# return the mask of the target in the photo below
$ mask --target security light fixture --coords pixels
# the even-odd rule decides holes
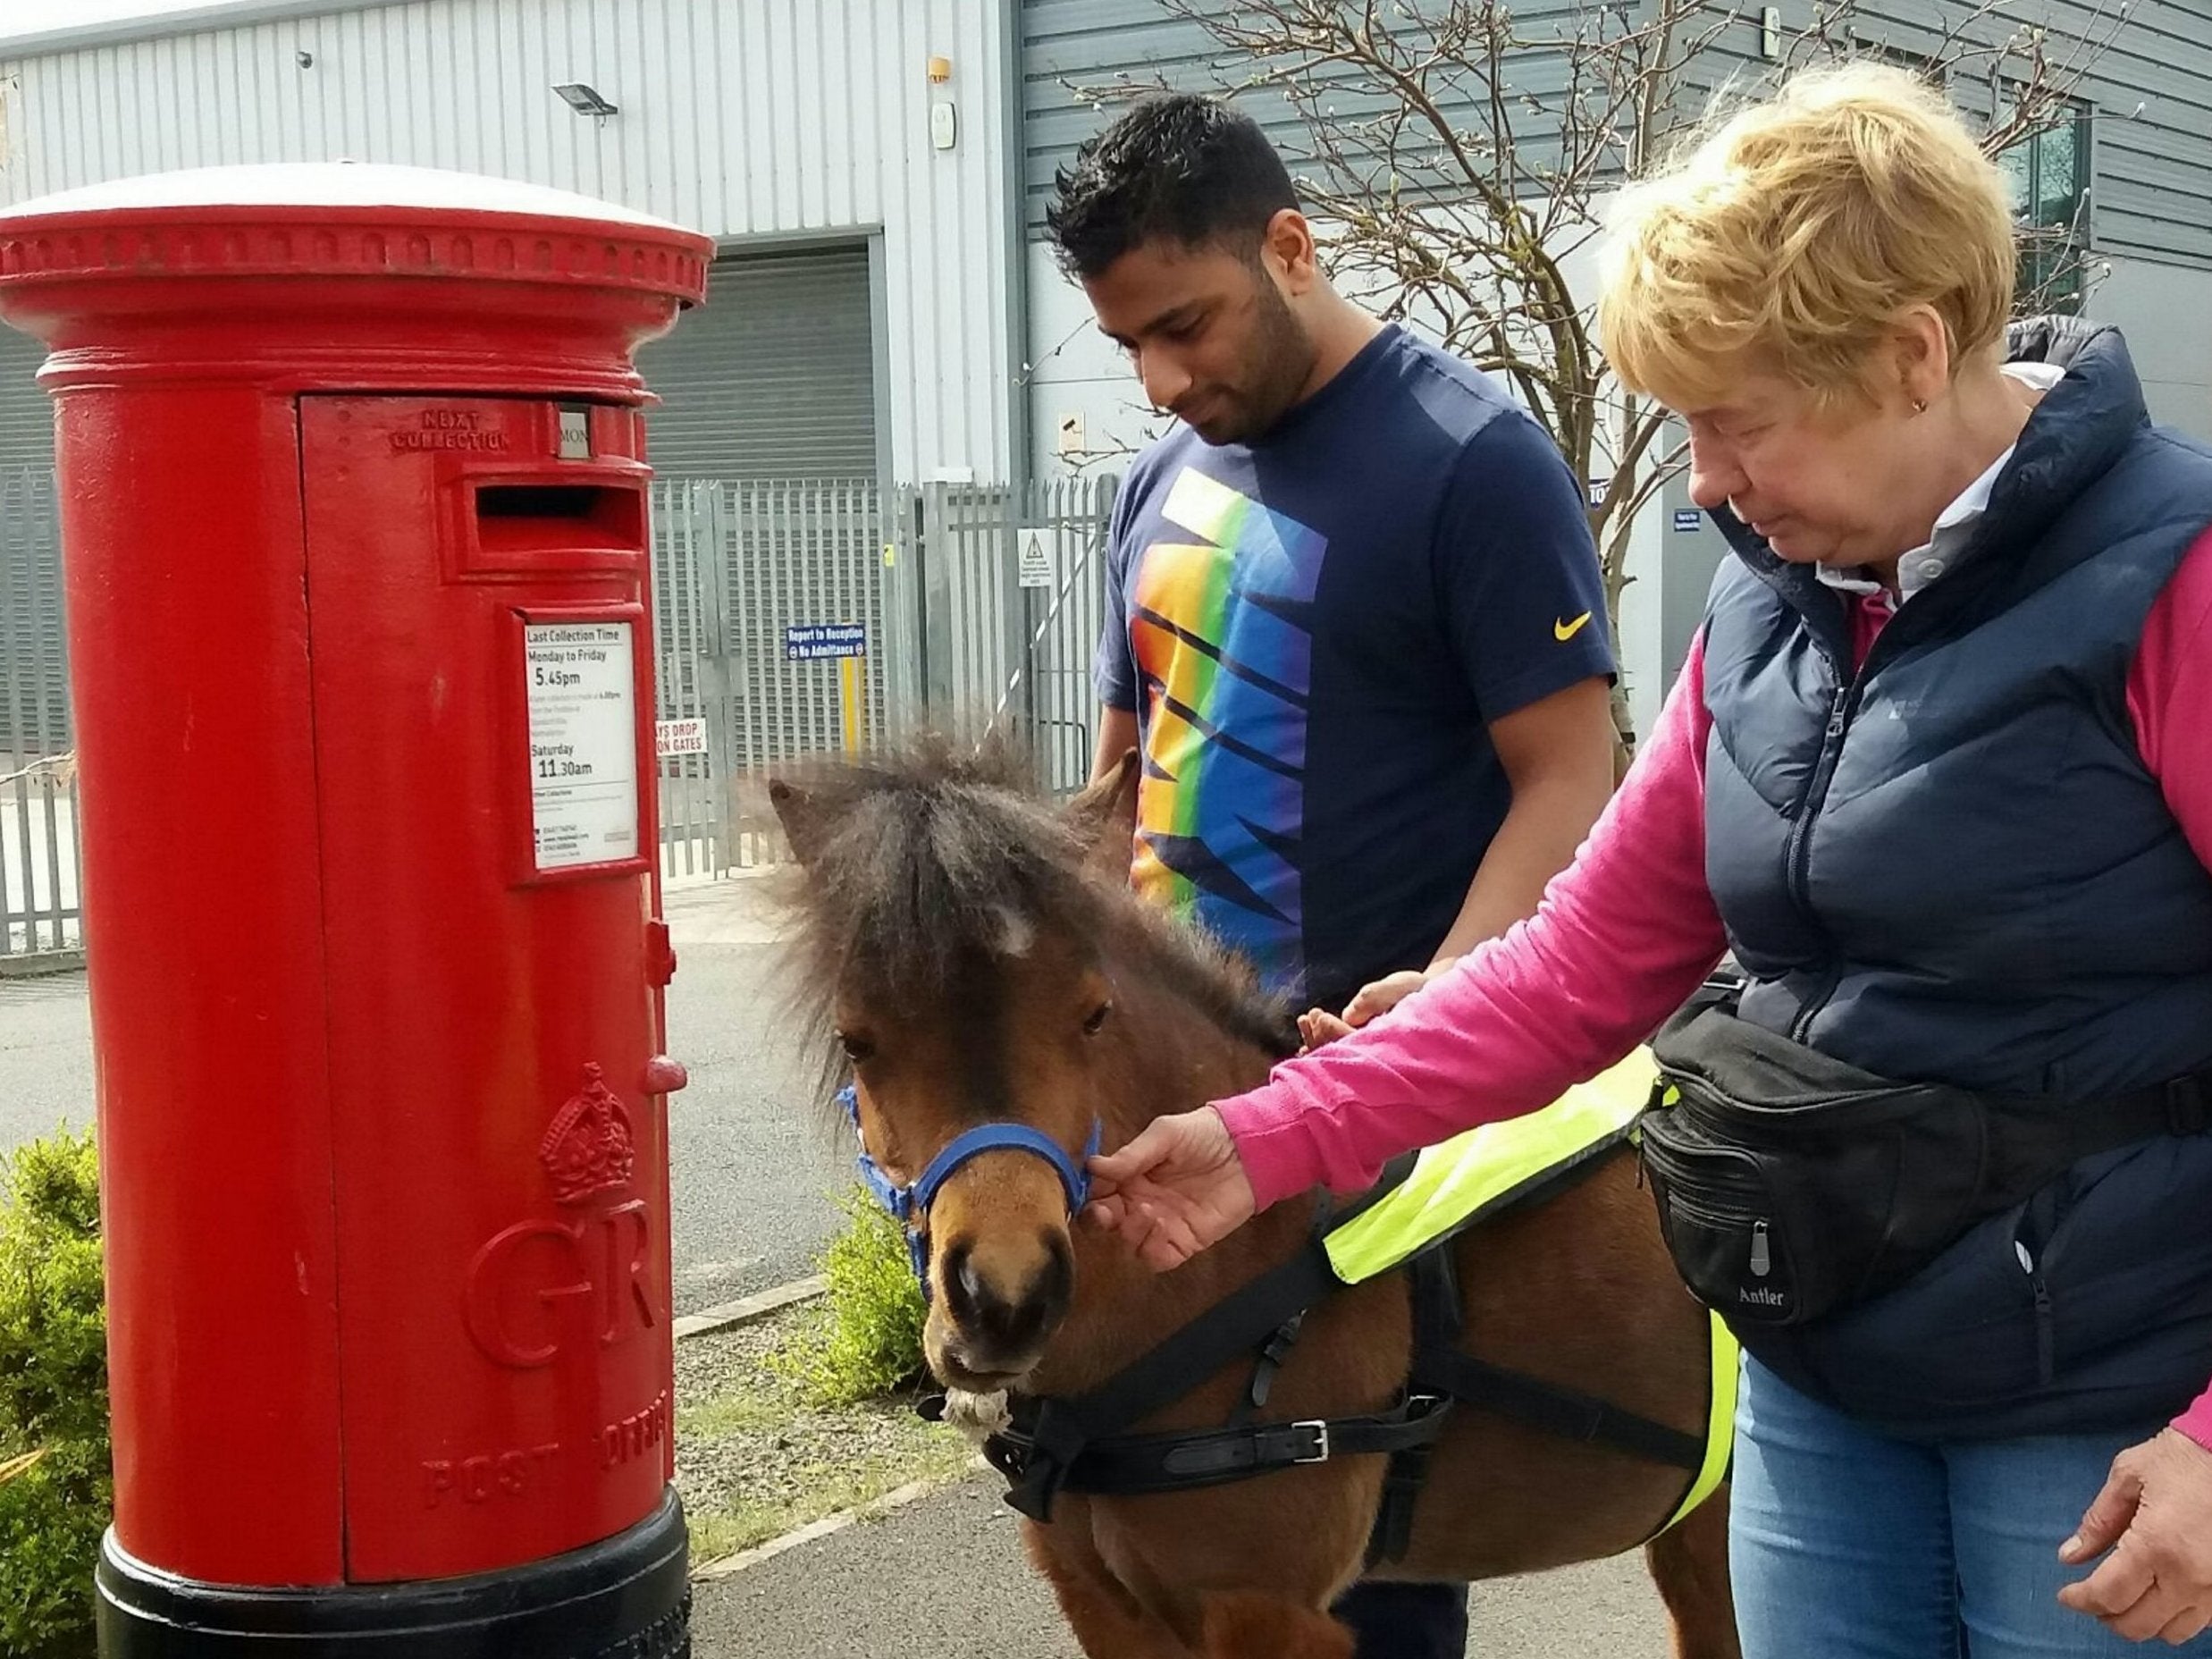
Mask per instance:
[[[557,84],[551,89],[577,114],[602,119],[618,113],[618,106],[606,99],[589,84],[576,82]]]

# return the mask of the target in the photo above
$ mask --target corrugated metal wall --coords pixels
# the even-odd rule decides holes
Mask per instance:
[[[2048,24],[2056,59],[2065,38],[2110,40],[2082,81],[2082,91],[2096,111],[2092,241],[2106,251],[2212,265],[2212,0],[2133,0],[2123,12],[2102,0],[2014,0],[1981,23],[1998,39],[2017,29]],[[1056,170],[1101,122],[1101,114],[1070,88],[1162,84],[1201,90],[1235,82],[1243,72],[1199,26],[1172,18],[1153,0],[1022,0],[1025,203],[1034,224]],[[1959,8],[1940,9],[1934,0],[1858,0],[1847,21],[1863,39],[1923,55],[1963,21]],[[1741,73],[1757,77],[1773,67],[1759,58],[1758,8],[1743,8],[1688,79],[1700,93]],[[1546,13],[1573,13],[1572,0],[1534,0],[1512,10],[1517,34],[1536,39],[1552,33]],[[1515,90],[1543,97],[1557,72],[1538,62],[1526,64]],[[1814,0],[1781,0],[1784,35],[1810,24]],[[1288,127],[1279,99],[1255,97],[1250,108],[1265,124]]]
[[[2082,78],[2079,92],[2092,112],[2090,242],[2098,250],[2212,266],[2212,0],[2133,0],[2121,12],[2099,0],[2018,0],[1989,24],[1998,33],[2040,24],[2050,29],[2056,61],[2060,39],[2107,41]],[[1924,0],[1859,0],[1853,17],[1863,38],[1909,54],[1926,55],[1959,20]],[[1989,96],[1985,88],[1954,88],[1962,103]],[[1804,0],[1793,0],[1785,18],[1793,24]]]
[[[348,157],[480,172],[585,191],[728,238],[882,230],[884,344],[890,459],[902,477],[969,466],[979,479],[1005,476],[1009,455],[1008,302],[1005,256],[1006,97],[999,29],[1005,0],[418,0],[415,2],[170,35],[149,19],[148,38],[0,63],[0,80],[13,72],[12,158],[0,172],[0,200],[122,176],[195,164]],[[573,114],[550,88],[570,80],[588,82],[620,108],[603,123]],[[931,101],[955,102],[960,131],[950,151],[930,146]],[[952,61],[951,81],[933,88],[925,76],[932,55]]]
[[[2212,268],[2212,0],[2133,0],[2123,10],[2096,0],[2017,0],[1970,22],[1963,13],[1939,10],[1932,0],[1857,0],[1845,28],[1863,46],[1915,61],[1939,53],[1960,62],[1956,46],[1945,47],[1949,30],[1993,43],[2025,28],[2046,28],[2052,63],[2087,59],[2076,92],[2091,112],[2090,239],[2096,250]],[[1719,87],[1731,76],[1761,78],[1774,67],[1759,57],[1755,11],[1729,21],[1699,65],[1695,80],[1702,90]],[[1990,95],[1986,56],[1970,76],[1952,75],[1950,89],[1964,107],[1986,114]],[[1808,24],[1812,0],[1781,0],[1784,36]],[[2091,56],[2077,46],[2085,40],[2098,44]],[[2138,358],[2150,342],[2137,336]]]
[[[673,333],[640,351],[639,366],[663,402],[648,415],[649,455],[661,475],[723,479],[875,477],[878,467],[868,250],[862,247],[725,259],[711,268],[708,305]]]
[[[1199,23],[1170,14],[1155,0],[1022,0],[1022,56],[1025,113],[1023,140],[1024,207],[1030,225],[1039,224],[1057,170],[1072,160],[1077,147],[1110,116],[1084,94],[1165,86],[1207,93],[1237,88],[1254,73],[1251,63],[1227,50]],[[1236,99],[1270,134],[1297,173],[1304,143],[1299,119],[1279,93],[1246,90]],[[1511,11],[1517,35],[1538,42],[1567,29],[1584,0],[1525,0]],[[1566,81],[1565,58],[1555,51],[1534,50],[1522,54],[1515,67],[1515,90],[1535,97],[1556,93]],[[1330,98],[1331,110],[1350,123],[1382,114],[1380,100],[1348,92]],[[1525,123],[1529,168],[1541,167],[1540,142],[1557,124],[1535,116]],[[1454,114],[1474,129],[1487,120],[1487,112],[1470,105]],[[1235,7],[1221,0],[1215,10],[1236,17]]]

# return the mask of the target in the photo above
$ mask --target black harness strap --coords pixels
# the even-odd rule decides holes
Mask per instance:
[[[1679,1431],[1561,1385],[1535,1379],[1484,1361],[1461,1350],[1463,1332],[1455,1264],[1449,1251],[1437,1251],[1426,1271],[1414,1274],[1417,1339],[1409,1385],[1418,1391],[1445,1394],[1468,1405],[1571,1440],[1603,1444],[1641,1458],[1695,1471],[1703,1467],[1707,1446],[1702,1436]]]
[[[1064,1475],[1070,1489],[1124,1494],[1153,1493],[1200,1487],[1351,1454],[1400,1454],[1409,1448],[1426,1447],[1440,1435],[1451,1402],[1431,1396],[1417,1396],[1389,1411],[1351,1417],[1245,1426],[1215,1430],[1115,1436],[1090,1443],[1076,1454]],[[1019,1429],[995,1436],[986,1454],[1011,1479],[1020,1479],[1029,1470],[1009,1468],[1005,1453],[1020,1445]]]
[[[1389,1459],[1367,1554],[1368,1565],[1403,1557],[1434,1446],[1454,1403],[1464,1403],[1575,1440],[1602,1443],[1641,1457],[1696,1470],[1705,1456],[1703,1441],[1569,1389],[1517,1375],[1459,1352],[1463,1323],[1449,1234],[1406,1262],[1413,1301],[1413,1350],[1408,1387],[1398,1406],[1349,1418],[1254,1424],[1244,1420],[1266,1398],[1306,1310],[1342,1286],[1325,1251],[1325,1234],[1402,1183],[1412,1159],[1393,1160],[1383,1181],[1339,1215],[1323,1202],[1308,1241],[1289,1259],[1247,1284],[1087,1394],[1072,1398],[1015,1398],[1010,1425],[986,1443],[985,1455],[1008,1481],[1008,1504],[1037,1521],[1047,1522],[1061,1489],[1107,1494],[1155,1493],[1199,1487],[1349,1455],[1384,1455]],[[1241,1356],[1255,1356],[1252,1379],[1226,1427],[1131,1435],[1127,1427],[1152,1416]]]
[[[986,1444],[986,1454],[1010,1483],[1008,1503],[1036,1520],[1049,1520],[1052,1501],[1088,1451],[1175,1402],[1223,1367],[1266,1343],[1294,1315],[1309,1306],[1338,1284],[1320,1241],[1309,1238],[1289,1259],[1241,1288],[1209,1312],[1185,1326],[1090,1393],[1078,1397],[1018,1401],[1016,1422]]]
[[[1011,1402],[1014,1421],[985,1444],[985,1455],[1009,1482],[1008,1504],[1036,1520],[1048,1521],[1054,1498],[1070,1479],[1088,1453],[1109,1456],[1124,1443],[1146,1439],[1122,1432],[1167,1406],[1233,1360],[1257,1351],[1259,1355],[1242,1409],[1226,1434],[1256,1434],[1282,1425],[1249,1427],[1241,1420],[1248,1410],[1262,1404],[1306,1310],[1341,1285],[1325,1250],[1325,1234],[1381,1200],[1405,1180],[1416,1163],[1411,1154],[1392,1160],[1375,1185],[1340,1211],[1325,1194],[1316,1211],[1308,1240],[1289,1259],[1244,1285],[1087,1394],[1072,1398],[1018,1399]],[[1084,1478],[1078,1490],[1122,1490]]]
[[[1706,1449],[1703,1439],[1610,1405],[1594,1396],[1507,1371],[1464,1353],[1446,1355],[1438,1368],[1454,1399],[1570,1440],[1605,1444],[1653,1461],[1695,1471],[1703,1467]]]
[[[1425,1362],[1431,1356],[1450,1352],[1459,1341],[1462,1327],[1456,1272],[1449,1245],[1442,1242],[1417,1254],[1407,1265],[1412,1318],[1412,1344],[1408,1388],[1451,1399],[1450,1390],[1432,1385],[1435,1367]],[[1394,1453],[1387,1466],[1366,1556],[1367,1567],[1402,1559],[1409,1545],[1415,1509],[1429,1472],[1430,1449],[1425,1445]]]

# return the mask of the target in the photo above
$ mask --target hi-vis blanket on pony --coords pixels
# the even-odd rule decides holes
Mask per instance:
[[[1571,1088],[1553,1104],[1521,1117],[1476,1127],[1420,1153],[1410,1173],[1392,1190],[1326,1233],[1322,1242],[1333,1269],[1345,1284],[1355,1284],[1392,1268],[1466,1227],[1518,1204],[1541,1200],[1590,1163],[1631,1138],[1658,1076],[1651,1051],[1640,1047],[1607,1072]],[[1671,1527],[1715,1491],[1728,1469],[1738,1373],[1738,1351],[1735,1339],[1716,1314],[1712,1321],[1714,1368],[1705,1457],[1689,1492],[1665,1525]]]

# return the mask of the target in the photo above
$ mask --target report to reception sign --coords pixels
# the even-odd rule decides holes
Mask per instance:
[[[638,855],[637,736],[633,627],[628,622],[526,624],[523,630],[529,733],[534,836],[536,869],[549,871],[632,859]]]
[[[786,657],[789,661],[863,657],[866,653],[865,626],[861,624],[830,623],[788,624],[785,630]]]

